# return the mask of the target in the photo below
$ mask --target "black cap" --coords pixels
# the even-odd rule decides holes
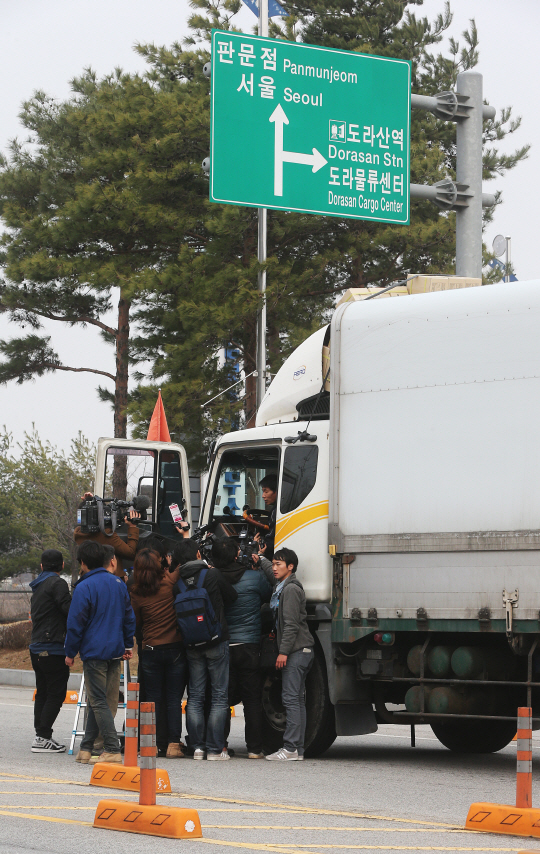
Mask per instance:
[[[63,561],[63,555],[58,549],[47,549],[42,553],[40,562],[44,570],[48,570],[57,571],[62,569]]]

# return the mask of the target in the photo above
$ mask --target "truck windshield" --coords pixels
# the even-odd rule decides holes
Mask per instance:
[[[279,467],[279,448],[275,447],[248,449],[237,449],[226,451],[222,455],[214,494],[213,517],[225,521],[230,520],[232,516],[242,517],[243,508],[247,505],[252,510],[265,511],[265,505],[262,496],[261,480],[270,474],[277,478]]]

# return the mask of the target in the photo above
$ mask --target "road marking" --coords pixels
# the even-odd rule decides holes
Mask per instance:
[[[4,772],[0,772],[0,778],[19,779],[33,782],[54,783],[89,787],[89,783],[78,781],[45,777],[15,774]]]
[[[299,806],[290,807],[285,804],[270,804],[263,802],[256,802],[238,799],[219,798],[215,797],[172,792],[172,795],[183,799],[248,805],[249,806],[268,807],[294,813],[304,813],[316,815],[331,815],[344,817],[369,819],[418,825],[425,825],[429,827],[439,827],[453,829],[461,829],[454,825],[423,820],[418,820],[384,816],[372,814],[303,807]]]
[[[301,849],[303,854],[319,854],[319,852],[308,851],[307,848],[326,849],[372,850],[427,851],[453,851],[482,852],[512,852],[519,852],[523,848],[479,847],[419,846],[373,845],[309,844],[292,844],[284,845],[277,843],[270,844],[252,843],[211,839],[206,837],[196,840],[204,843],[232,847],[275,852],[279,854],[296,854]],[[93,827],[93,823],[77,820],[46,816],[40,816],[0,809],[0,815],[57,823]]]
[[[22,805],[4,804],[0,804],[0,809],[14,809],[19,810],[23,809],[40,810],[94,810],[96,806],[92,805],[86,807],[82,806],[67,806],[45,805]]]
[[[319,852],[306,850],[308,848],[333,848],[361,850],[381,850],[386,851],[390,850],[411,851],[446,851],[485,852],[520,852],[523,848],[506,848],[484,847],[479,848],[463,847],[406,846],[386,845],[323,845],[313,844],[306,846],[294,843],[284,846],[275,843],[269,844],[236,842],[211,839],[206,836],[195,841],[203,843],[234,847],[277,852],[281,854],[298,854],[299,850],[304,854],[319,854]]]
[[[354,832],[379,832],[402,833],[472,833],[475,832],[461,828],[457,829],[400,828],[370,827],[309,826],[281,825],[226,825],[221,824],[213,825],[204,823],[204,827],[210,829],[272,830],[300,830]],[[84,810],[88,811],[96,809],[94,805],[85,806],[29,805],[0,804],[0,809],[23,810]],[[132,801],[137,804],[138,799]]]
[[[303,830],[324,831],[357,832],[376,832],[399,833],[432,833],[471,834],[477,832],[461,828],[457,829],[435,829],[421,828],[417,829],[411,828],[364,827],[345,827],[333,826],[329,827],[319,826],[301,826],[275,825],[271,826],[259,825],[213,825],[204,823],[204,828],[221,829],[268,830]],[[86,809],[83,806],[76,809]],[[43,807],[52,809],[54,807]]]
[[[462,829],[450,824],[385,816],[373,814],[295,806],[290,806],[286,804],[271,804],[264,802],[256,802],[240,799],[233,799],[175,792],[171,792],[171,796],[186,800],[203,801],[215,803],[227,803],[255,807],[263,807],[270,808],[270,811],[281,811],[292,814],[331,815],[339,817],[359,818],[409,824],[417,826],[438,827],[450,829]],[[58,783],[73,785],[89,788],[89,784],[78,781],[64,780],[60,779],[0,772],[0,778],[5,777],[12,779],[29,780],[35,782]]]
[[[98,799],[103,798],[103,793],[98,791],[94,791],[86,793],[74,792],[60,792],[26,791],[14,790],[4,791],[0,790],[0,795],[8,794],[9,795],[37,795],[45,797],[52,796],[89,797],[98,798]],[[123,792],[126,800],[134,800],[134,802],[138,802],[138,796],[133,796],[128,790]],[[167,803],[170,801],[167,798]]]
[[[38,816],[30,814],[24,813],[13,812],[5,810],[0,810],[0,815],[31,819],[41,821],[46,821],[55,823],[72,824],[92,827],[93,823],[77,820],[73,820],[54,817]]]

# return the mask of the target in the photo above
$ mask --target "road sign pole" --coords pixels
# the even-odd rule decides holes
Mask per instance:
[[[482,122],[483,116],[482,75],[471,70],[457,75],[457,94],[466,98],[465,105],[470,108],[467,117],[457,120],[456,137],[456,180],[458,184],[466,185],[470,194],[467,206],[456,211],[456,276],[481,278],[482,274]]]
[[[256,363],[257,374],[256,397],[257,409],[260,405],[266,392],[266,327],[267,323],[266,286],[266,270],[261,270],[258,274],[258,291],[261,296],[257,320],[257,340]],[[258,263],[265,263],[267,258],[267,208],[258,208]],[[268,0],[259,0],[259,15],[258,32],[259,36],[268,37]]]

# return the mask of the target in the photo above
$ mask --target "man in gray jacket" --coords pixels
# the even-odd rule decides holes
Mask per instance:
[[[298,558],[295,552],[286,548],[281,548],[276,551],[272,562],[274,577],[277,583],[272,594],[270,605],[276,616],[276,629],[279,654],[276,663],[276,668],[282,670],[282,701],[287,717],[283,748],[267,756],[267,760],[289,761],[304,760],[304,741],[306,725],[305,693],[305,682],[314,658],[314,640],[307,626],[306,597],[302,586],[296,575]]]

